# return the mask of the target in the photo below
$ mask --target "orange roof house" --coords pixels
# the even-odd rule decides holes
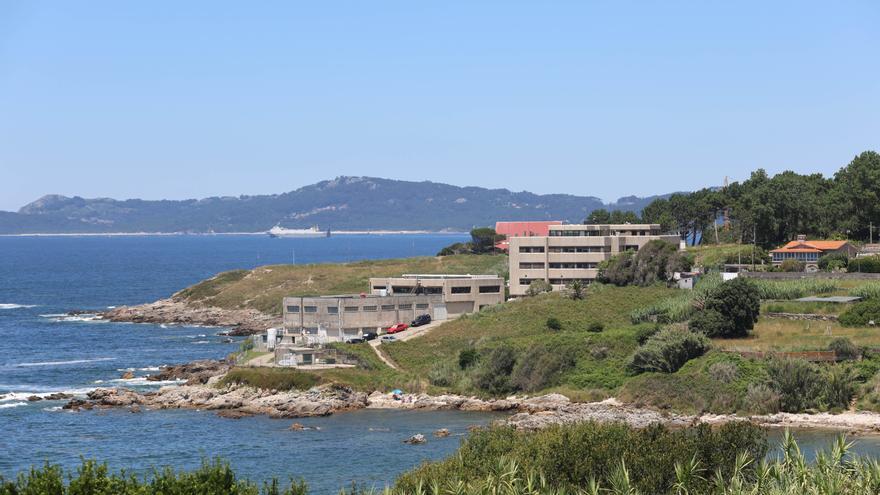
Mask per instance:
[[[770,251],[773,264],[779,264],[788,259],[792,259],[809,264],[816,264],[819,258],[825,255],[833,253],[843,253],[849,256],[854,256],[857,252],[856,248],[847,241],[813,240],[806,240],[806,236],[800,234],[797,240],[791,241],[784,246],[780,248]]]

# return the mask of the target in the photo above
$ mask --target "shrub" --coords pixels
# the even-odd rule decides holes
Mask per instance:
[[[830,351],[834,351],[838,358],[846,360],[853,360],[858,358],[860,354],[859,348],[850,340],[844,337],[839,337],[834,339],[829,343],[828,348]]]
[[[730,383],[737,379],[739,369],[736,363],[729,362],[718,362],[711,365],[708,370],[709,376],[713,379],[725,383]]]
[[[562,329],[562,325],[559,319],[558,319],[554,317],[551,317],[546,320],[546,324],[547,328],[551,330],[558,331]]]
[[[542,293],[551,292],[553,287],[546,281],[542,279],[536,279],[531,282],[526,292],[527,296],[535,296]]]
[[[772,382],[772,387],[779,395],[780,410],[786,412],[800,412],[817,406],[819,398],[822,392],[822,380],[820,372],[815,365],[800,359],[773,359],[768,364],[768,373]]]
[[[792,259],[786,259],[779,265],[779,269],[783,272],[803,272],[805,269],[805,264],[800,261]]]
[[[692,331],[701,333],[711,338],[716,337],[722,337],[734,334],[735,328],[734,322],[727,318],[719,312],[713,309],[708,309],[697,312],[694,316],[688,323],[688,328]]]
[[[691,256],[678,250],[677,245],[661,240],[654,240],[649,242],[636,252],[628,251],[615,256],[601,263],[598,268],[598,281],[615,284],[620,286],[633,285],[647,286],[659,282],[666,282],[671,280],[674,272],[690,270],[694,261]]]
[[[446,387],[452,386],[455,382],[457,377],[456,372],[456,368],[453,363],[446,361],[441,361],[434,364],[428,373],[428,380],[433,386]]]
[[[276,368],[266,368],[233,368],[217,383],[221,386],[235,384],[246,385],[254,388],[266,390],[306,390],[321,383],[320,377],[313,374],[292,369]]]
[[[496,395],[510,392],[512,389],[510,381],[510,375],[513,370],[517,360],[516,352],[510,346],[502,345],[491,350],[485,357],[475,371],[473,382],[476,387],[482,390]]]
[[[574,300],[579,300],[583,299],[585,291],[584,285],[579,280],[575,280],[567,286],[567,296]]]
[[[651,371],[670,373],[675,372],[689,360],[703,355],[710,347],[709,341],[705,336],[681,329],[670,328],[661,331],[647,340],[644,345],[638,348],[629,361],[629,369],[637,373]]]
[[[880,299],[870,299],[865,301],[859,302],[853,305],[838,317],[838,321],[842,326],[851,327],[867,326],[873,324],[871,322],[880,323]]]
[[[775,390],[764,384],[750,384],[747,389],[745,399],[746,409],[750,412],[756,414],[772,414],[778,412],[780,408],[780,396]]]
[[[603,324],[599,322],[591,322],[587,327],[587,331],[590,332],[595,333],[599,333],[603,331],[604,329],[604,324]]]
[[[849,261],[849,256],[845,253],[830,253],[819,258],[817,264],[820,270],[831,271],[837,268],[846,268]]]
[[[637,327],[636,332],[635,338],[639,345],[643,345],[649,338],[661,331],[662,327],[659,325],[652,325],[654,326],[642,327]]]
[[[469,349],[464,349],[459,352],[458,359],[459,368],[463,370],[468,368],[475,364],[479,358],[479,354],[477,350],[472,348],[467,348]]]
[[[714,310],[718,312],[722,317],[730,322],[730,326],[714,327],[716,331],[720,330],[724,332],[716,335],[726,337],[737,337],[746,336],[757,321],[760,310],[760,298],[757,288],[744,278],[737,278],[723,283],[712,290],[708,295],[704,304],[704,311]]]
[[[542,346],[538,346],[530,349],[518,360],[511,374],[510,382],[512,387],[527,392],[533,392],[547,388],[555,384],[560,374],[573,366],[575,361],[572,355],[567,352],[552,351]]]
[[[823,375],[822,383],[823,385],[822,396],[823,406],[832,409],[841,409],[848,408],[855,393],[855,388],[854,383],[848,368],[834,365],[828,368]]]
[[[874,255],[875,256],[858,257],[851,260],[848,265],[848,272],[875,273],[880,273],[880,256]]]

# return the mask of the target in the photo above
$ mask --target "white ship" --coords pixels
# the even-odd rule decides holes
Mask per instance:
[[[284,228],[278,225],[276,225],[266,232],[270,237],[277,238],[286,237],[309,238],[326,237],[330,237],[330,230],[322,231],[316,226],[306,229],[292,229]]]

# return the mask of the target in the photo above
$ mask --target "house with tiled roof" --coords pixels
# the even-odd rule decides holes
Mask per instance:
[[[805,235],[799,235],[796,241],[791,241],[784,246],[780,248],[770,251],[772,258],[772,264],[778,265],[787,260],[792,259],[810,265],[816,265],[819,258],[828,254],[837,253],[843,253],[850,257],[857,255],[857,249],[848,241],[844,240],[840,241],[824,240],[807,240]]]

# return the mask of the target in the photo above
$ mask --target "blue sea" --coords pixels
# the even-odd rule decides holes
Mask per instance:
[[[435,254],[443,246],[465,239],[460,235],[421,235],[339,236],[317,239],[275,239],[254,235],[220,235],[212,236],[12,237],[0,237],[0,473],[6,476],[45,462],[77,467],[81,456],[107,461],[112,467],[146,473],[152,466],[197,467],[202,460],[221,457],[230,461],[238,474],[254,480],[306,478],[314,493],[334,493],[351,482],[382,488],[398,474],[428,459],[438,459],[453,453],[469,425],[485,423],[498,416],[475,413],[445,412],[360,411],[297,421],[322,428],[318,431],[287,431],[292,421],[256,417],[230,421],[202,411],[151,411],[135,414],[121,410],[70,412],[61,410],[62,401],[27,401],[27,397],[55,392],[82,393],[101,386],[154,387],[143,379],[162,365],[207,358],[221,358],[236,350],[240,342],[224,343],[220,328],[111,323],[64,315],[70,310],[102,310],[112,306],[151,302],[224,270],[269,264],[338,262]],[[418,432],[430,437],[426,445],[408,446],[401,441]],[[436,440],[429,435],[437,428],[449,428],[454,436]],[[132,370],[136,378],[122,381],[121,374]]]
[[[269,264],[338,262],[435,254],[441,247],[465,239],[460,235],[339,236],[319,239],[275,239],[254,235],[209,236],[0,237],[0,474],[7,476],[45,462],[75,467],[83,456],[108,462],[112,467],[142,473],[157,465],[193,469],[204,459],[220,457],[230,461],[239,475],[255,480],[305,478],[315,493],[334,493],[351,483],[382,488],[399,474],[428,459],[440,459],[454,452],[469,426],[497,419],[498,415],[458,412],[359,411],[297,421],[321,430],[287,431],[293,420],[275,420],[267,418],[222,419],[209,412],[181,410],[134,413],[123,410],[71,412],[61,410],[62,401],[27,402],[28,396],[58,392],[83,393],[100,386],[152,387],[143,378],[162,365],[207,358],[221,358],[237,349],[239,342],[225,343],[218,328],[109,323],[64,315],[71,310],[102,310],[112,306],[150,302],[225,270]],[[827,445],[833,432],[798,432],[806,453]],[[880,454],[880,438],[864,437],[857,439],[856,452]],[[418,432],[430,437],[426,445],[408,446],[401,441]],[[439,428],[448,428],[454,436],[436,440],[428,434]],[[122,381],[121,374],[132,370],[136,378]],[[778,431],[770,439],[778,442]]]

